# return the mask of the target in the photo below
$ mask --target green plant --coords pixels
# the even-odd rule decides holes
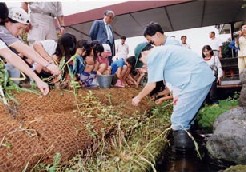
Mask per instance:
[[[238,101],[234,99],[230,98],[226,100],[223,100],[219,101],[219,105],[207,105],[201,109],[200,110],[198,113],[198,118],[197,116],[199,126],[200,126],[206,130],[208,131],[212,131],[213,125],[214,122],[217,117],[223,113],[234,107],[238,105]]]
[[[49,166],[46,166],[46,170],[49,172],[56,172],[57,171],[60,164],[61,159],[61,155],[59,152],[55,154],[53,158],[53,162],[52,166],[47,165]]]

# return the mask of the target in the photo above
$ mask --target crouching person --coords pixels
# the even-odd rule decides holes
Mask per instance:
[[[48,85],[41,80],[29,67],[18,55],[10,50],[6,43],[1,40],[0,41],[0,57],[1,55],[4,59],[6,61],[10,64],[12,65],[19,70],[23,72],[28,76],[33,79],[36,83],[38,88],[39,88],[43,95],[47,95],[49,91],[49,89]],[[0,28],[2,32],[0,33],[7,33],[5,34],[0,34],[0,39],[6,38],[7,37],[11,39],[12,41],[8,40],[11,42],[16,42],[13,40],[20,41],[16,38],[11,36],[11,33],[6,30],[3,25],[4,25],[6,20],[8,20],[8,9],[5,4],[6,3],[0,3],[0,12],[1,10],[0,17],[0,24],[1,24]]]
[[[190,50],[180,46],[175,45],[171,43],[169,45],[160,25],[156,23],[152,23],[146,27],[144,35],[149,42],[154,43],[157,47],[153,48],[150,52],[142,53],[142,56],[145,56],[145,62],[147,63],[148,71],[148,82],[141,92],[137,96],[133,98],[132,103],[133,105],[137,106],[141,100],[155,88],[156,82],[164,80],[172,85],[173,88],[174,106],[173,112],[171,116],[171,127],[173,131],[175,150],[181,150],[194,149],[194,145],[193,141],[188,134],[190,127],[190,125],[208,93],[215,78],[209,66],[195,53]]]
[[[29,22],[29,17],[27,13],[21,8],[10,8],[8,18],[4,20],[5,21],[1,23],[0,30],[0,37],[3,42],[10,48],[13,49],[19,54],[19,53],[44,67],[46,67],[52,74],[53,75],[57,75],[61,72],[60,71],[56,64],[52,64],[47,61],[34,51],[34,49],[30,47],[19,39],[18,38],[22,33],[24,29],[28,26]]]
[[[66,88],[69,84],[70,79],[69,76],[69,66],[73,66],[73,62],[71,58],[76,52],[76,45],[77,41],[74,35],[67,33],[65,33],[59,38],[57,42],[53,40],[48,40],[38,41],[33,44],[33,47],[38,54],[50,64],[53,65],[53,64],[58,65],[63,70],[62,74],[63,75],[56,78],[52,81],[54,83],[60,80],[60,79],[65,80],[62,84],[62,87]],[[34,70],[40,75],[44,75],[42,74],[47,73],[49,69],[45,66],[40,65],[39,63],[35,63],[34,68]]]
[[[89,42],[86,44],[84,44],[82,55],[82,56],[84,60],[84,72],[83,70],[80,74],[80,82],[82,87],[86,87],[89,88],[93,87],[97,87],[96,79],[97,77],[97,72],[99,65],[98,60],[97,62],[97,57],[96,52],[94,52],[98,44],[98,42]]]

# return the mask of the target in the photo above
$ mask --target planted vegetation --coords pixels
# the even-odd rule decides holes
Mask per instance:
[[[211,132],[213,129],[213,124],[216,118],[223,113],[233,108],[234,107],[238,106],[238,102],[237,97],[238,99],[238,94],[235,94],[234,98],[229,98],[225,100],[220,100],[218,105],[206,105],[205,107],[201,108],[198,114],[197,121],[198,119],[198,125],[202,128],[209,132]]]

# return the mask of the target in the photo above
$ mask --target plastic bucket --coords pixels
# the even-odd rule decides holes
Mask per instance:
[[[109,88],[111,85],[113,77],[113,75],[97,75],[97,81],[100,88]]]

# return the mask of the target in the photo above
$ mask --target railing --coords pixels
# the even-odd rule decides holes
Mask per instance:
[[[238,58],[236,57],[232,57],[230,58],[224,58],[220,60],[222,65],[223,74],[223,78],[221,84],[221,85],[216,86],[219,88],[229,88],[227,89],[234,88],[241,88],[241,83],[239,79],[238,62]]]
[[[224,58],[220,60],[222,65],[223,75],[223,80],[237,80],[239,79],[238,64],[238,58],[236,57],[232,57],[234,58]]]

